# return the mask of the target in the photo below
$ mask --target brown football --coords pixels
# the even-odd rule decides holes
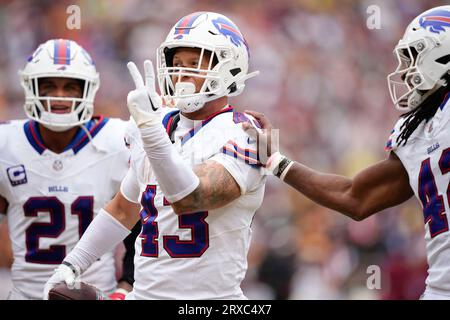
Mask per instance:
[[[51,300],[107,300],[107,296],[100,290],[92,286],[82,282],[77,283],[74,288],[70,289],[65,282],[61,282],[50,290],[48,299]]]

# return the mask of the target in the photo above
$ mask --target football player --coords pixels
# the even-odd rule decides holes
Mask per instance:
[[[425,291],[421,299],[450,299],[450,234],[449,229],[450,173],[450,132],[447,126],[450,119],[450,6],[441,6],[429,10],[416,17],[407,28],[405,34],[396,46],[394,52],[398,60],[398,68],[388,76],[389,89],[395,107],[403,113],[393,130],[386,147],[389,152],[388,158],[361,171],[353,178],[322,173],[290,160],[278,152],[274,152],[268,160],[267,167],[269,171],[317,203],[342,213],[356,220],[362,220],[381,210],[400,204],[415,195],[421,204],[423,209],[425,227],[425,236],[429,268]],[[270,145],[276,145],[270,141],[271,124],[261,113],[251,112],[261,123],[266,133],[258,135],[262,145],[261,159]],[[244,125],[252,135],[258,134],[250,125]]]
[[[137,88],[128,94],[128,107],[136,124],[131,145],[131,167],[121,185],[121,191],[94,220],[80,241],[48,281],[44,295],[58,282],[75,283],[77,270],[85,270],[94,261],[124,238],[140,217],[143,230],[136,242],[134,291],[127,295],[127,299],[245,299],[240,286],[247,268],[247,254],[250,242],[252,218],[263,200],[265,179],[255,153],[255,146],[242,129],[241,121],[254,121],[228,104],[228,97],[240,94],[244,89],[245,81],[256,73],[248,73],[249,51],[243,35],[231,20],[220,14],[209,12],[196,12],[182,18],[171,30],[166,39],[157,50],[157,72],[160,91],[165,103],[176,108],[161,108],[161,99],[156,92],[152,62],[145,61],[145,83],[134,63],[127,65]]]
[[[119,119],[109,119],[102,116],[93,118],[95,96],[100,84],[99,75],[90,56],[83,48],[73,41],[61,39],[54,39],[41,44],[29,59],[24,69],[20,72],[21,84],[25,92],[25,112],[30,120],[16,120],[0,126],[0,213],[6,214],[13,251],[12,280],[13,286],[9,299],[42,299],[43,286],[55,269],[80,238],[89,224],[106,202],[112,199],[119,188],[120,182],[128,170],[129,151],[124,142],[126,122]],[[83,280],[107,292],[114,291],[116,284],[113,252],[104,253],[83,275]]]

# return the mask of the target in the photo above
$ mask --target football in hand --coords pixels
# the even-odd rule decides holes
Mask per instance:
[[[68,287],[66,283],[62,282],[57,285],[49,291],[48,299],[51,300],[108,300],[107,296],[100,290],[92,286],[82,282],[77,283],[72,289]]]

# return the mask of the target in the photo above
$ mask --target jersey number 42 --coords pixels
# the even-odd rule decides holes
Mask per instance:
[[[422,162],[419,174],[418,189],[419,197],[422,204],[425,223],[428,223],[431,239],[438,235],[449,230],[447,217],[445,211],[444,196],[447,200],[447,205],[450,201],[450,183],[447,187],[446,194],[443,196],[439,193],[434,174],[433,175],[429,157]],[[440,174],[445,175],[450,171],[450,148],[443,151],[438,162]]]

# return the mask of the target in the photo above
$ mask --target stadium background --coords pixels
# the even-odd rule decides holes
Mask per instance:
[[[36,1],[27,0],[11,1],[0,0],[0,121],[25,117],[22,106],[24,98],[17,74],[37,45],[51,38],[66,38],[75,40],[91,53],[101,77],[101,87],[96,98],[96,113],[127,119],[126,96],[133,86],[125,64],[131,59],[140,65],[146,57],[155,61],[155,50],[164,39],[173,24],[185,15],[195,11],[214,11],[227,15],[237,24],[249,43],[251,54],[251,69],[261,71],[261,75],[249,81],[245,93],[230,102],[240,110],[251,109],[264,112],[280,132],[281,148],[287,155],[319,170],[353,176],[361,168],[385,157],[384,145],[399,114],[392,106],[385,77],[397,66],[392,51],[410,20],[426,9],[447,3],[443,1],[404,0],[338,1],[291,0],[261,1],[156,0]],[[272,177],[268,180],[264,202],[253,221],[253,239],[248,258],[249,268],[242,287],[250,299],[417,299],[423,290],[426,270],[423,218],[419,204],[414,198],[403,205],[387,210],[362,222],[357,222],[313,203]],[[3,233],[0,237],[0,298],[4,298],[9,288],[8,255],[9,244]],[[81,30],[68,30],[66,9],[71,3],[81,7]],[[379,266],[381,271],[381,289],[367,289],[367,268],[372,265]],[[366,10],[371,4],[381,8],[381,29],[370,30],[365,23],[370,15]]]

